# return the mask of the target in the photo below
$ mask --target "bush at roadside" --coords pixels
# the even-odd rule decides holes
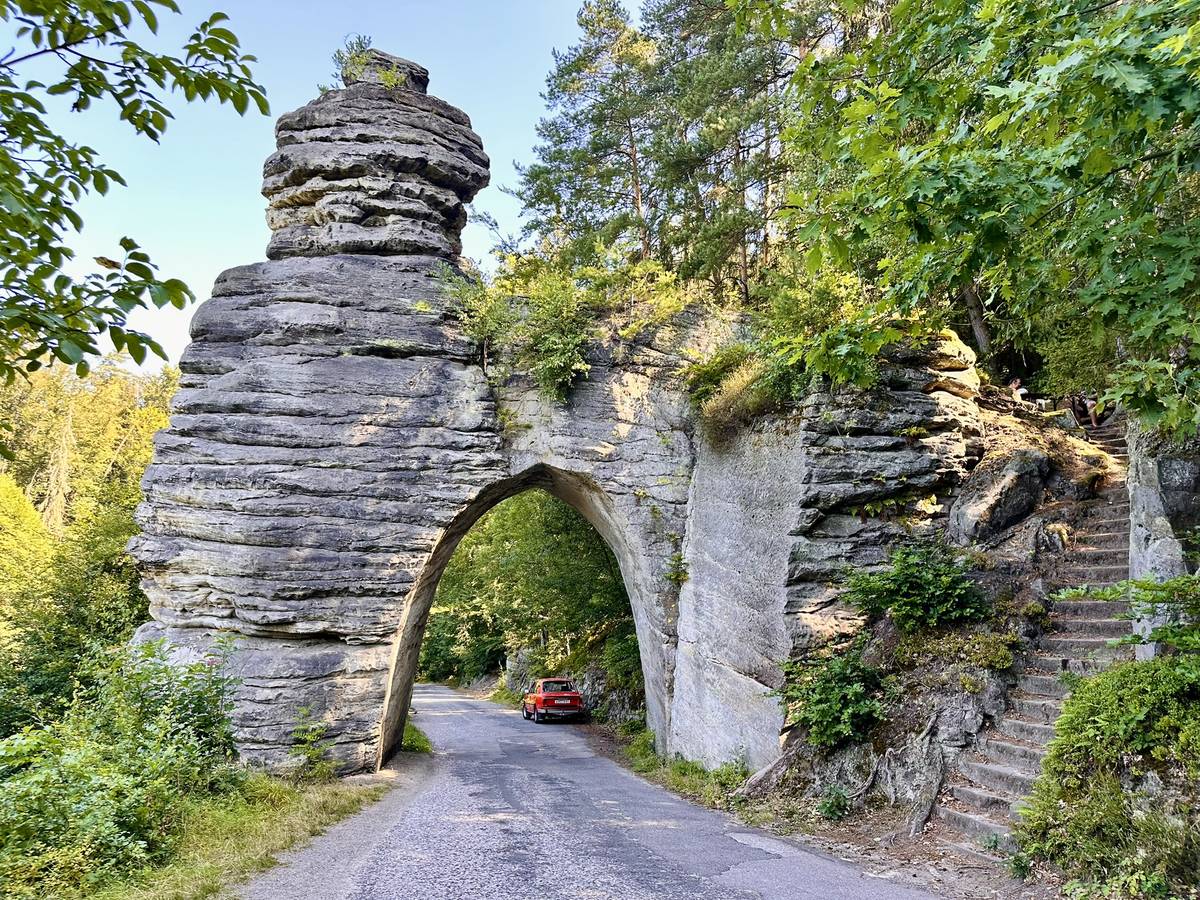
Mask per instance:
[[[168,663],[162,646],[148,645],[119,651],[98,663],[92,688],[79,694],[63,718],[46,727],[29,727],[0,741],[0,878],[6,898],[87,896],[111,878],[159,862],[169,856],[181,832],[183,802],[187,797],[237,791],[246,775],[234,765],[234,745],[227,715],[227,679],[219,658],[178,668]]]
[[[788,722],[803,727],[808,743],[818,748],[831,749],[846,742],[864,740],[872,728],[883,719],[885,713],[883,673],[862,661],[862,647],[859,645],[829,656],[784,663],[785,685],[779,692],[787,709]]]

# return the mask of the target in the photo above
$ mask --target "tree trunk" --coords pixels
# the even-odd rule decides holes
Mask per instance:
[[[648,222],[645,212],[642,190],[639,158],[632,121],[626,119],[626,124],[629,140],[633,197],[636,214],[640,222],[641,238],[641,251],[643,260],[649,259],[651,252],[651,246]]]
[[[983,356],[990,356],[992,347],[990,331],[986,322],[984,308],[973,283],[963,287],[961,294],[965,304],[969,320],[978,349]]]
[[[741,298],[744,307],[748,307],[750,298],[749,288],[750,274],[749,251],[749,229],[743,228],[740,238],[739,262],[740,274],[739,278]],[[741,190],[741,201],[743,208],[750,209],[750,203],[744,174],[745,170],[745,154],[740,136],[735,137],[734,158],[734,176]]]
[[[70,490],[71,470],[71,458],[75,448],[75,439],[73,429],[73,414],[69,409],[48,464],[46,493],[38,509],[47,530],[56,536],[61,536],[64,528]]]

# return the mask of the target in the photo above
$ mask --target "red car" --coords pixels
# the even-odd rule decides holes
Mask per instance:
[[[581,694],[577,691],[571,681],[562,677],[538,679],[529,686],[522,702],[522,714],[525,719],[531,719],[539,723],[550,717],[573,717],[582,718],[586,716],[586,711]]]

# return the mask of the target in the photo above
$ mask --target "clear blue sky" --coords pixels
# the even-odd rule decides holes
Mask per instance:
[[[274,149],[273,118],[316,97],[318,83],[331,81],[330,55],[349,33],[369,34],[378,48],[417,61],[431,70],[430,91],[467,112],[492,159],[492,183],[474,203],[498,218],[504,232],[517,230],[518,204],[499,190],[515,183],[514,161],[528,161],[535,139],[534,128],[544,109],[540,96],[555,48],[564,49],[576,40],[576,0],[202,0],[182,0],[183,16],[164,15],[160,36],[146,39],[153,45],[178,48],[193,26],[217,8],[227,12],[245,49],[258,57],[257,79],[266,86],[272,109],[270,118],[252,114],[240,119],[231,107],[184,102],[180,96],[172,106],[176,115],[160,145],[134,136],[107,106],[79,114],[55,114],[55,125],[70,138],[93,145],[130,184],[84,203],[85,233],[71,241],[84,260],[99,255],[120,256],[117,241],[126,234],[145,246],[166,277],[182,277],[202,301],[209,294],[215,277],[226,268],[263,259],[268,235],[260,192],[262,163]],[[187,326],[194,306],[182,312],[172,309],[137,314],[133,324],[157,336],[175,362],[187,342]],[[485,229],[467,226],[464,254],[481,260],[491,246]]]

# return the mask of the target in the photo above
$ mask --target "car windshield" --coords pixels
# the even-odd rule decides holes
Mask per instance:
[[[547,681],[543,683],[543,691],[547,693],[560,692],[569,692],[575,690],[569,681]]]

